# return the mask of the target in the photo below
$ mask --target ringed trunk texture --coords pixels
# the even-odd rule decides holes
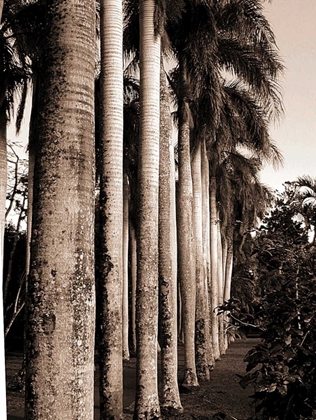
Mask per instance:
[[[202,173],[201,150],[201,142],[196,147],[193,157],[192,164],[193,196],[193,223],[194,229],[196,250],[195,254],[196,258],[195,266],[196,270],[196,302],[195,325],[195,343],[196,365],[198,379],[202,381],[206,381],[210,379],[210,375],[208,359],[208,353],[209,351],[207,338],[209,326],[206,315],[208,289],[206,288],[203,258],[203,244],[202,221]]]
[[[0,381],[0,408],[1,418],[5,419],[7,415],[6,408],[6,388],[5,365],[4,340],[3,297],[3,270],[4,248],[5,217],[6,196],[7,182],[7,159],[6,124],[6,113],[4,105],[0,106],[0,287],[0,341],[0,370],[1,374]]]
[[[197,387],[198,383],[196,371],[195,358],[195,318],[196,296],[195,273],[195,250],[193,238],[192,212],[193,204],[193,192],[190,157],[190,131],[186,116],[185,105],[183,102],[180,106],[180,115],[178,139],[178,168],[179,176],[177,196],[177,223],[178,245],[178,273],[181,291],[182,327],[184,338],[185,368],[183,386],[190,387]]]
[[[219,299],[218,271],[218,230],[217,226],[218,222],[217,215],[216,190],[216,178],[212,176],[210,183],[210,227],[211,249],[211,307],[212,321],[211,325],[212,339],[214,357],[216,361],[220,358],[219,339],[219,331],[218,318],[216,313],[216,309],[218,305]]]
[[[95,2],[85,0],[56,0],[48,3],[47,18],[47,33],[41,81],[37,148],[34,184],[34,207],[32,229],[31,265],[27,299],[26,364],[26,420],[73,419],[92,420],[94,399],[94,342],[95,320],[94,249],[94,94],[95,42]]]
[[[100,411],[102,419],[121,419],[123,415],[123,390],[122,327],[123,279],[123,135],[123,67],[122,44],[122,2],[114,0],[102,0],[100,17],[101,49],[100,99],[101,103],[100,129],[101,137],[101,156],[102,166],[101,170],[100,193],[101,210],[100,215],[102,235],[101,241],[102,257],[101,268],[102,276],[100,288],[102,297],[100,319]]]
[[[154,0],[140,0],[139,4],[140,20],[140,111],[141,115],[140,128],[139,183],[139,200],[137,282],[136,306],[137,363],[136,368],[137,376],[134,419],[160,419],[160,410],[158,394],[157,349],[158,317],[158,204],[159,182],[159,163],[160,75],[160,36],[155,34],[154,21],[155,4]]]
[[[160,330],[159,339],[161,350],[162,389],[161,404],[164,414],[173,414],[183,411],[180,399],[178,385],[178,352],[177,343],[178,339],[177,324],[177,261],[174,257],[176,248],[175,176],[174,167],[174,157],[172,139],[172,129],[168,90],[163,65],[161,63],[160,106],[160,153],[159,176],[159,288],[160,308],[159,317],[160,323],[159,328]]]

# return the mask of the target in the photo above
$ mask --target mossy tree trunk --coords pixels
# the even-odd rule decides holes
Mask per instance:
[[[95,49],[95,2],[91,0],[55,0],[47,2],[45,50],[41,77],[37,148],[34,183],[34,206],[32,230],[31,263],[27,301],[26,362],[26,397],[25,418],[29,420],[38,419],[58,419],[63,420],[76,418],[93,420],[94,390],[94,342],[95,320],[94,249],[94,89]]]
[[[179,101],[179,121],[178,144],[178,171],[179,177],[177,195],[177,220],[178,254],[178,271],[181,293],[182,327],[184,339],[185,365],[185,371],[183,385],[187,387],[197,387],[198,383],[196,371],[195,358],[195,317],[196,295],[195,272],[195,249],[193,233],[193,218],[192,214],[193,204],[193,191],[191,169],[190,142],[190,132],[188,112],[188,107],[183,96]],[[182,65],[181,69],[183,85],[185,89],[185,78]]]
[[[193,221],[196,250],[195,254],[196,260],[195,266],[196,286],[196,303],[195,326],[195,340],[196,366],[198,379],[202,381],[206,381],[210,379],[209,363],[208,358],[208,352],[209,352],[207,335],[209,334],[209,326],[206,308],[207,308],[207,298],[208,290],[206,287],[204,266],[203,259],[202,206],[202,172],[201,143],[199,142],[193,154],[192,165],[193,195]]]
[[[137,260],[136,326],[137,351],[137,362],[136,369],[137,379],[134,419],[160,419],[160,410],[158,394],[157,349],[158,319],[158,204],[159,182],[159,131],[160,109],[159,105],[160,97],[160,35],[155,33],[154,19],[155,11],[155,0],[139,0],[140,24],[140,112],[141,116],[140,125],[139,176],[139,198]]]
[[[123,77],[122,32],[123,23],[122,2],[115,0],[101,0],[100,24],[101,44],[101,68],[100,81],[101,93],[100,97],[101,103],[100,129],[101,137],[101,158],[102,162],[100,192],[101,211],[100,215],[102,236],[101,241],[102,256],[101,267],[102,277],[99,289],[101,294],[100,323],[100,410],[102,419],[121,419],[123,415],[123,366],[122,355],[123,351],[122,338],[123,325],[122,320],[123,286],[123,147]]]
[[[183,410],[180,399],[178,385],[178,352],[177,343],[178,339],[177,324],[177,261],[175,257],[176,243],[175,183],[174,158],[172,139],[172,127],[169,94],[163,64],[161,64],[160,87],[160,153],[159,176],[159,293],[160,303],[159,324],[160,330],[159,339],[161,350],[162,376],[162,387],[161,404],[164,412],[174,414]]]
[[[206,147],[206,141],[205,137],[202,146],[202,158],[201,162],[202,180],[202,224],[203,246],[203,253],[204,275],[206,299],[205,318],[207,324],[205,328],[206,334],[206,344],[208,351],[208,362],[210,371],[214,366],[214,358],[212,345],[210,331],[210,293],[209,295],[211,277],[210,246],[210,187],[209,164]]]

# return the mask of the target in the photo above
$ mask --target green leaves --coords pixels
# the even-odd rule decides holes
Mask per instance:
[[[308,226],[297,217],[297,207],[291,204],[296,200],[296,186],[288,182],[285,192],[277,197],[274,208],[264,222],[264,228],[260,229],[253,238],[247,261],[234,277],[240,282],[251,279],[253,286],[252,302],[248,302],[250,314],[245,314],[246,305],[238,305],[242,300],[233,299],[226,307],[237,318],[242,320],[249,319],[249,315],[253,318],[252,323],[258,325],[262,331],[262,341],[246,355],[247,372],[240,380],[241,387],[254,386],[254,392],[252,396],[256,404],[256,419],[268,420],[273,419],[287,420],[315,418],[316,398],[316,271],[314,246],[308,240]],[[239,288],[234,290],[243,290],[239,284]]]

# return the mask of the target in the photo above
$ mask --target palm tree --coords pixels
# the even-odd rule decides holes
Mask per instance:
[[[178,62],[178,67],[174,75],[174,84],[178,102],[178,166],[179,170],[178,193],[177,199],[179,259],[179,275],[182,303],[185,356],[185,367],[186,371],[183,385],[191,387],[198,385],[196,373],[195,352],[200,355],[205,354],[205,344],[206,334],[202,333],[201,326],[206,325],[202,317],[197,322],[200,329],[198,339],[195,343],[195,328],[196,290],[195,277],[196,251],[194,241],[194,233],[191,229],[193,217],[192,211],[193,199],[192,174],[190,156],[190,131],[192,127],[192,111],[191,107],[194,100],[200,96],[202,92],[201,87],[207,73],[209,84],[209,97],[215,100],[207,103],[217,107],[217,98],[216,93],[217,79],[213,71],[212,60],[213,50],[216,39],[212,9],[210,4],[200,1],[193,3],[186,0],[185,6],[179,15],[168,21],[167,31],[174,54]],[[208,364],[204,356],[198,362],[204,359],[204,367],[200,366],[199,370],[205,379],[209,377]],[[196,285],[201,287],[204,283],[201,279]],[[197,295],[204,294],[199,288]],[[195,344],[200,347],[195,351]],[[201,302],[199,297],[199,307]]]
[[[223,127],[233,127],[230,138],[231,144],[248,143],[249,147],[265,157],[275,151],[266,133],[266,120],[261,118],[258,123],[252,125],[252,132],[248,127],[252,119],[262,112],[270,118],[278,115],[283,110],[276,79],[282,69],[282,65],[276,53],[274,36],[268,23],[262,13],[262,8],[259,1],[245,1],[241,0],[236,2],[231,1],[214,3],[213,14],[218,34],[213,64],[215,68],[234,72],[246,92],[252,93],[257,97],[262,110],[257,107],[246,106],[242,109],[247,113],[233,111],[231,106],[232,98],[227,98],[227,89],[216,94],[220,97],[219,105],[222,111],[218,113],[209,114],[210,106],[205,108],[205,101],[201,101],[208,85],[206,78],[200,99],[202,106],[198,106],[196,125],[202,133],[206,126],[210,132],[211,146],[214,141],[214,134],[216,132],[223,152],[228,141],[225,131],[220,137]],[[211,190],[211,223],[213,277],[219,275],[218,269],[222,269],[222,261],[216,262],[219,258],[213,254],[217,254],[217,243],[213,235],[218,235],[215,226],[219,220],[216,211],[216,173],[221,157],[221,151],[210,152],[212,173]],[[218,355],[217,325],[215,314],[213,312],[213,334],[214,353]],[[217,304],[218,282],[217,278],[212,278],[212,283],[215,288],[212,294],[213,298],[213,306]],[[230,120],[223,123],[221,114],[228,111]],[[236,106],[237,98],[233,98],[234,106]],[[238,115],[239,122],[234,118],[234,114]],[[217,86],[221,85],[220,78]],[[215,120],[211,117],[215,114]],[[213,75],[217,75],[213,70]]]
[[[316,206],[316,180],[309,176],[305,175],[300,177],[295,181],[296,189],[296,194],[299,206],[298,211],[303,215],[307,230],[313,230],[313,236],[311,242],[314,246],[316,241],[316,214],[315,210]]]
[[[26,418],[75,418],[93,419],[95,290],[94,283],[94,94],[95,46],[95,1],[82,2],[58,0],[47,3],[47,26],[40,92],[40,113],[38,123],[38,152],[36,158],[31,260],[31,268],[27,300],[26,397]]]
[[[137,363],[136,368],[137,374],[135,410],[135,418],[159,419],[160,411],[158,395],[157,356],[158,302],[158,201],[159,179],[159,109],[160,87],[160,34],[154,21],[155,9],[155,0],[140,0],[139,5],[140,40],[140,112],[141,116],[140,125],[139,176],[139,184],[138,243],[136,313]]]
[[[161,350],[162,380],[162,386],[161,407],[165,413],[170,414],[183,411],[180,399],[178,385],[178,352],[177,343],[178,339],[177,324],[177,263],[176,254],[177,250],[176,241],[175,187],[174,148],[172,142],[172,126],[170,108],[170,94],[166,82],[166,77],[162,62],[161,62],[161,84],[160,88],[161,96],[160,104],[161,108],[160,113],[160,154],[159,177],[159,293],[160,303],[159,307],[160,311],[159,316],[159,339]]]
[[[207,276],[205,269],[205,254],[203,250],[203,194],[202,181],[206,181],[202,179],[202,157],[202,145],[198,142],[196,149],[193,153],[192,166],[193,196],[193,211],[194,229],[196,252],[195,274],[197,287],[196,288],[196,303],[195,326],[196,362],[198,379],[204,381],[210,379],[210,373],[209,369],[210,365],[209,358],[209,354],[211,353],[209,335],[209,314],[208,299],[206,299],[208,295],[208,284],[206,280]]]
[[[122,339],[123,326],[122,321],[123,287],[123,137],[123,58],[122,41],[123,31],[122,2],[105,0],[101,2],[100,16],[101,52],[100,96],[101,106],[100,126],[101,140],[101,168],[100,197],[101,241],[102,257],[100,262],[102,277],[99,289],[102,294],[100,309],[100,375],[101,417],[106,418],[121,419],[123,410],[123,388]]]

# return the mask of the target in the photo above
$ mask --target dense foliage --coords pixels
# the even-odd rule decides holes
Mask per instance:
[[[316,402],[316,280],[315,249],[309,240],[310,228],[304,221],[300,211],[298,190],[296,184],[287,184],[285,192],[277,198],[274,209],[266,219],[248,247],[248,265],[241,264],[235,276],[249,286],[247,299],[233,300],[228,304],[234,318],[240,318],[244,324],[255,324],[261,332],[261,342],[246,355],[247,373],[240,381],[242,386],[253,385],[255,390],[253,397],[256,404],[257,419],[278,419],[287,420],[315,418]],[[250,304],[248,294],[252,294]]]

